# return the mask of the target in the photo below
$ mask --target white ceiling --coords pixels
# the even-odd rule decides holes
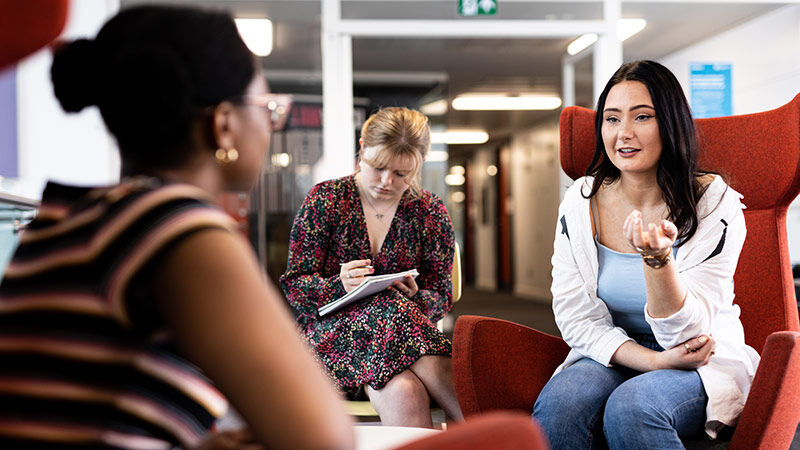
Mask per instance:
[[[425,96],[445,95],[449,98],[466,91],[511,89],[559,93],[561,84],[561,60],[571,39],[457,39],[361,38],[353,40],[353,62],[357,77],[356,95],[373,96],[384,102],[414,102]],[[622,18],[646,18],[648,25],[643,31],[623,43],[624,60],[658,59],[784,5],[755,0],[751,4],[740,1],[727,3],[716,0],[696,3],[685,0],[641,0],[622,2]],[[274,21],[275,41],[273,53],[263,59],[263,67],[273,85],[311,93],[319,92],[320,52],[320,0],[161,0],[160,3],[187,4],[228,9],[236,16],[268,16]],[[458,0],[342,0],[343,19],[428,19],[481,20],[460,17],[457,13]],[[602,20],[602,2],[595,0],[571,1],[499,0],[498,14],[489,19]],[[452,112],[442,119],[448,126],[481,126],[490,131],[493,139],[505,137],[512,130],[553,118],[557,112]],[[584,58],[576,67],[577,104],[592,106],[591,58]],[[148,0],[121,0],[122,6],[152,2]],[[385,73],[380,82],[372,72]],[[392,101],[392,89],[401,93]],[[412,71],[415,76],[402,76]]]

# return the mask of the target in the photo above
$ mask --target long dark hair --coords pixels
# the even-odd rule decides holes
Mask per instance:
[[[107,22],[94,39],[80,39],[64,45],[56,51],[51,69],[51,76],[56,96],[66,112],[77,112],[88,106],[97,105],[108,128],[117,140],[124,163],[140,169],[169,169],[178,167],[187,161],[192,152],[193,127],[204,111],[230,97],[244,93],[256,74],[255,58],[244,44],[230,14],[184,7],[147,5],[125,9]]]
[[[606,155],[602,137],[603,111],[609,91],[617,84],[624,81],[639,81],[647,87],[654,105],[662,146],[662,150],[657,169],[657,182],[669,212],[669,217],[678,229],[677,246],[681,245],[693,236],[698,227],[697,204],[706,187],[697,178],[707,173],[699,171],[697,166],[698,150],[696,130],[689,106],[679,82],[670,70],[655,61],[644,60],[627,63],[621,66],[610,79],[598,99],[595,121],[596,139],[595,153],[585,175],[594,177],[591,191],[586,198],[594,196],[603,184],[610,184],[619,179],[620,171]]]

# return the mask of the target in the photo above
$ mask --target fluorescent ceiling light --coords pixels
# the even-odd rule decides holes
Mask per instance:
[[[638,19],[620,19],[617,23],[617,36],[620,41],[624,41],[642,30],[646,27],[647,23],[645,19],[636,18]],[[590,32],[579,37],[570,43],[567,48],[568,55],[575,55],[591,45],[598,40],[598,35]]]
[[[454,174],[449,174],[445,176],[445,183],[450,186],[460,186],[464,184],[465,182],[465,177],[464,175]]]
[[[291,162],[291,155],[287,153],[279,153],[271,155],[271,161],[273,165],[281,167],[288,167]]]
[[[621,42],[636,34],[645,28],[648,22],[644,19],[619,19],[617,26],[617,35]]]
[[[562,103],[560,97],[549,95],[530,95],[510,96],[503,94],[469,94],[456,97],[452,103],[453,108],[457,110],[552,110],[560,107]]]
[[[440,116],[446,114],[448,110],[448,105],[447,100],[441,99],[436,101],[425,104],[420,107],[420,111],[424,114],[431,116]]]
[[[440,162],[449,160],[449,155],[447,151],[443,150],[433,150],[428,153],[426,162]]]
[[[455,165],[450,168],[449,173],[460,175],[464,175],[466,171],[464,167],[464,166],[459,165]]]
[[[431,131],[431,144],[446,144],[450,145],[455,144],[481,144],[487,142],[489,137],[488,133],[482,130],[450,130],[443,132]]]
[[[266,56],[271,53],[273,44],[272,34],[272,22],[266,18],[236,18],[235,22],[240,35],[247,46],[253,53],[259,56]]]
[[[567,53],[570,55],[575,55],[577,54],[594,43],[598,40],[598,35],[594,33],[589,33],[580,36],[569,44],[567,48]]]

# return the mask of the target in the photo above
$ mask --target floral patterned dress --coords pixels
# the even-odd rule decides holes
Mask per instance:
[[[403,371],[424,355],[450,355],[452,343],[435,327],[435,322],[445,316],[452,306],[452,291],[451,274],[454,250],[454,233],[450,219],[442,200],[434,194],[423,190],[414,198],[408,189],[402,197],[379,254],[373,258],[363,209],[354,175],[317,184],[307,196],[296,216],[292,229],[287,271],[281,278],[281,284],[302,331],[342,390],[352,393],[365,383],[379,390],[395,375]],[[391,273],[417,268],[419,275],[416,280],[419,290],[412,299],[394,291],[383,291],[321,318],[316,311],[319,307],[346,294],[339,277],[340,264],[359,259],[371,259],[375,275]]]

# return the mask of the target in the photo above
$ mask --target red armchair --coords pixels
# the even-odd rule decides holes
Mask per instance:
[[[410,443],[395,450],[493,450],[497,449],[510,450],[548,450],[549,446],[546,438],[539,425],[532,421],[527,414],[504,412],[494,412],[484,416],[475,418],[464,423],[453,425],[447,431]]]
[[[699,136],[701,168],[725,175],[730,185],[744,196],[747,235],[734,278],[737,303],[741,308],[747,343],[760,352],[762,358],[747,401],[731,440],[730,449],[788,449],[800,419],[800,327],[787,241],[786,224],[787,207],[800,191],[800,94],[787,104],[774,110],[754,114],[696,120]],[[461,316],[455,324],[453,358],[456,391],[463,411],[467,416],[496,409],[519,409],[530,413],[539,392],[568,352],[568,346],[560,339],[511,322],[476,316]],[[595,148],[594,110],[569,106],[562,111],[560,124],[561,166],[573,180],[584,174]]]

